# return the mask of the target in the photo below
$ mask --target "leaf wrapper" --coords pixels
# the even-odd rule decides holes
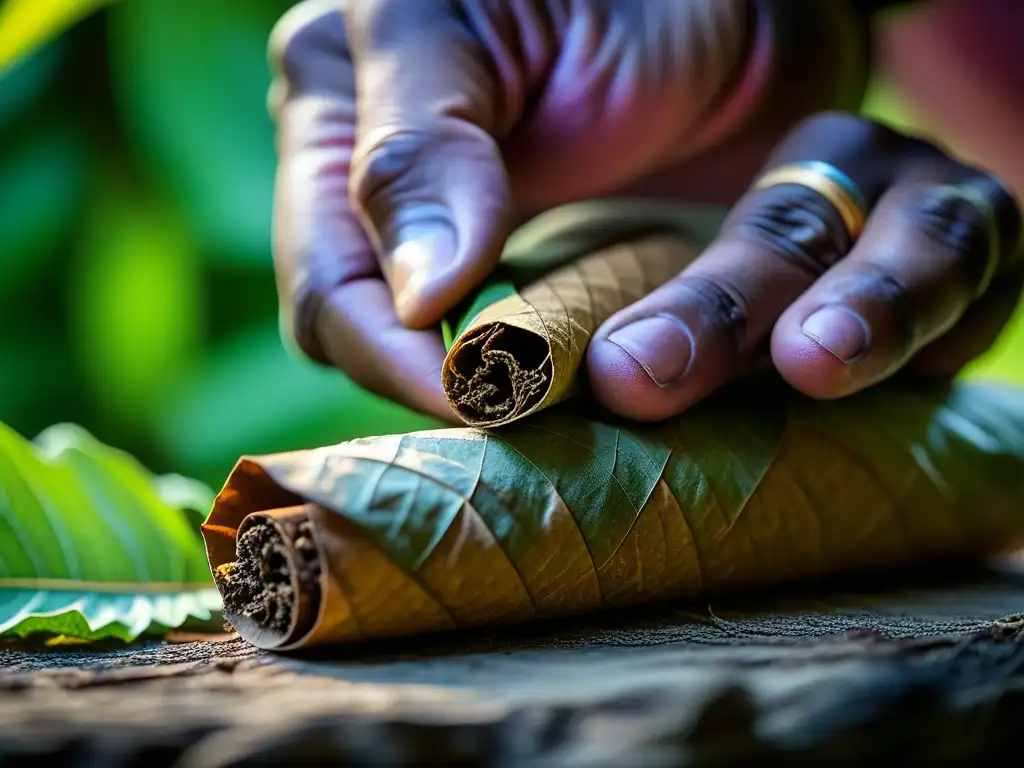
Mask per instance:
[[[450,405],[467,425],[485,427],[502,426],[558,403],[572,395],[588,341],[605,320],[665,283],[687,266],[715,234],[725,213],[714,207],[667,205],[650,201],[602,200],[555,209],[515,233],[504,254],[500,279],[491,281],[462,311],[442,369],[442,383]]]
[[[451,406],[468,425],[494,427],[504,425],[557,403],[570,394],[591,336],[605,320],[670,280],[696,257],[698,249],[675,236],[655,236],[613,246],[557,269],[551,275],[506,296],[481,311],[449,349],[442,371],[442,383]]]
[[[286,532],[279,541],[294,602],[288,623],[272,628],[239,612],[221,581],[227,617],[247,640],[265,648],[287,649],[531,620],[655,600],[681,600],[735,590],[817,579],[857,569],[907,565],[936,558],[979,554],[1011,545],[1024,531],[1024,391],[972,383],[922,392],[888,385],[840,402],[811,402],[766,384],[750,383],[663,424],[629,428],[551,410],[496,431],[460,428],[356,440],[331,447],[240,460],[203,526],[211,566],[215,571],[238,558],[240,533],[280,516],[301,516],[320,567],[315,588],[301,579],[299,548]],[[272,562],[257,556],[259,570],[270,574]]]

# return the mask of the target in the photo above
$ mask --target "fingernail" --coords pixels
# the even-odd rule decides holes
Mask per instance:
[[[851,363],[860,355],[868,345],[870,333],[867,323],[861,316],[845,306],[834,305],[821,308],[805,320],[802,326],[803,333],[844,363]]]
[[[453,263],[456,253],[454,229],[446,227],[438,227],[427,233],[420,232],[414,237],[405,239],[391,252],[388,277],[393,292],[396,309],[402,314],[414,310],[427,286]]]
[[[674,316],[666,314],[660,314],[633,322],[613,332],[606,340],[624,351],[640,365],[655,383],[663,388],[683,378],[689,368],[693,350],[693,339],[690,331],[683,322]]]

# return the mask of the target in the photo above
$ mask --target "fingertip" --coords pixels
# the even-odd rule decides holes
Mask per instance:
[[[395,316],[389,289],[381,279],[363,279],[344,284],[331,291],[317,315],[317,337],[321,340],[325,359],[343,371],[357,384],[370,392],[451,424],[461,423],[448,402],[441,384],[441,370],[445,354],[444,344],[438,332],[430,330],[410,330],[402,327]]]
[[[354,165],[352,195],[369,229],[374,234],[382,268],[393,293],[396,316],[409,329],[421,329],[437,323],[490,273],[500,257],[510,229],[512,202],[500,152],[493,140],[479,129],[462,128],[463,132],[453,137],[435,127],[430,130],[406,131],[375,140],[363,138]]]
[[[600,404],[614,414],[634,420],[647,422],[658,421],[671,417],[680,411],[675,394],[667,392],[666,388],[655,383],[643,365],[624,349],[613,342],[599,338],[592,342],[587,351],[587,373],[592,393]]]
[[[394,292],[395,313],[401,325],[410,330],[424,330],[437,325],[475,288],[486,278],[486,271],[482,274],[468,273],[464,270],[453,269],[438,273],[423,273],[415,275],[398,290]]]
[[[386,275],[393,294],[395,312],[401,324],[409,329],[422,329],[435,323],[458,299],[451,295],[451,280],[444,279],[457,255],[457,238],[453,225],[435,215],[428,220],[405,226],[394,239],[396,243],[384,259]]]
[[[799,324],[779,323],[773,333],[771,341],[771,354],[773,365],[786,382],[800,392],[812,398],[824,400],[835,399],[851,393],[855,388],[851,363],[845,363],[818,340],[804,332]]]

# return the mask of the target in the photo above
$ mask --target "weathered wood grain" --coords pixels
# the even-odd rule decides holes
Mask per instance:
[[[282,764],[282,760],[341,761],[363,765],[405,765],[434,761],[478,765],[731,765],[756,760],[758,765],[860,764],[893,753],[914,756],[915,764],[977,764],[1015,746],[1024,713],[1024,617],[1024,583],[1015,573],[986,574],[925,588],[871,590],[759,600],[760,611],[736,604],[680,610],[663,606],[622,615],[497,633],[435,638],[298,657],[265,655],[231,637],[177,644],[155,643],[113,650],[1,650],[0,655],[0,765],[22,765],[46,756],[66,765],[224,766]]]

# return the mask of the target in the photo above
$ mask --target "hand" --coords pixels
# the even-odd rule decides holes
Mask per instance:
[[[735,200],[776,141],[802,117],[816,109],[854,107],[866,79],[862,36],[846,2],[809,0],[356,0],[307,0],[285,16],[272,37],[272,57],[278,69],[270,104],[280,128],[274,252],[282,313],[288,331],[311,358],[339,367],[368,389],[426,412],[455,420],[439,385],[444,349],[438,332],[428,329],[491,271],[512,228],[526,217],[558,204],[609,194],[663,196],[726,204]],[[593,357],[598,388],[616,409],[622,366],[606,351]],[[667,389],[656,388],[669,410]]]
[[[911,373],[949,378],[991,344],[1018,303],[1024,278],[1020,209],[1009,190],[986,173],[955,161],[935,146],[846,114],[824,114],[802,124],[778,147],[766,168],[804,161],[823,161],[842,171],[861,191],[868,214],[862,236],[853,241],[835,207],[808,187],[786,184],[749,192],[731,212],[717,240],[674,280],[605,322],[588,349],[588,375],[598,399],[618,414],[642,420],[658,420],[682,411],[733,378],[751,370],[765,352],[781,375],[797,389],[815,398],[841,398],[887,378],[908,365]]]

